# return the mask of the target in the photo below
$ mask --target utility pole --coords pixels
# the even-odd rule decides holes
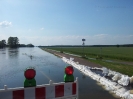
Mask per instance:
[[[82,46],[83,44],[83,52],[82,53],[84,58],[84,51],[85,39],[82,39],[83,43]]]

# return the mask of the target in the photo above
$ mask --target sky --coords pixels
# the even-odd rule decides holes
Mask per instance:
[[[18,37],[19,39],[19,43],[22,44],[27,44],[31,43],[36,46],[42,45],[40,46],[57,45],[81,45],[82,43],[82,38],[86,39],[85,44],[86,45],[99,45],[126,44],[133,44],[133,0],[0,0],[0,40],[4,39],[7,40],[10,36],[13,37]]]

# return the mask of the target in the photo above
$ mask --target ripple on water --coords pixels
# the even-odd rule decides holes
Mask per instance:
[[[42,49],[36,48],[18,48],[20,49],[16,49],[17,54],[14,54],[11,58],[10,55],[10,51],[9,53],[7,48],[7,54],[6,54],[8,58],[5,60],[2,56],[2,55],[5,56],[4,54],[0,54],[0,57],[2,57],[0,61],[4,62],[0,68],[1,68],[0,77],[0,88],[3,88],[3,85],[6,84],[10,87],[19,87],[23,86],[24,79],[25,79],[24,75],[24,71],[26,68],[31,66],[35,68],[37,71],[36,79],[37,83],[41,84],[48,83],[49,80],[46,78],[48,77],[54,81],[58,82],[63,81],[64,72],[64,68],[67,64],[65,63],[60,59],[53,55],[41,50]],[[101,92],[102,88],[101,90],[98,86],[96,86],[94,81],[88,77],[87,77],[79,72],[77,69],[74,73],[75,77],[79,77],[79,88],[80,88],[79,93],[80,92],[79,95],[81,98],[82,99],[88,99],[86,98],[82,98],[81,95],[83,95],[87,97],[91,97],[93,96],[88,92],[91,92],[91,88],[94,94],[93,95],[94,96],[95,96],[95,92],[97,92],[100,94],[98,98],[103,99],[99,97],[102,97],[105,95],[105,91]],[[31,55],[34,57],[31,60],[28,55]],[[105,99],[115,99],[113,98],[107,98],[111,96],[109,94],[108,97]],[[39,70],[41,70],[45,76],[40,73]],[[26,53],[27,55],[23,55],[22,53]],[[93,98],[93,99],[97,99],[97,98]],[[12,52],[15,53],[15,52],[16,51]],[[82,91],[80,91],[80,90],[84,90]],[[99,91],[96,91],[97,89]],[[35,54],[34,52],[35,50]],[[95,88],[96,90],[94,90]]]

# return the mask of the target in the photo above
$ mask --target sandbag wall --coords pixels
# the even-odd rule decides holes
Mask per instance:
[[[91,71],[91,69],[103,70],[103,68],[99,68],[95,67],[96,68],[90,68],[92,67],[82,65],[77,62],[74,62],[74,58],[66,59],[68,58],[63,57],[62,60],[68,64],[69,64],[76,68],[86,75],[99,82],[103,85],[105,86],[106,90],[112,91],[114,93],[118,96],[119,96],[125,99],[133,99],[133,94],[130,94],[129,90],[128,90],[122,86],[127,86],[129,83],[130,77],[126,76],[128,75],[123,75],[117,72],[109,70],[108,76],[112,76],[111,75],[113,76],[112,80],[106,79],[103,75],[103,77],[98,74],[95,74],[97,73]],[[121,79],[120,77],[121,75]],[[117,83],[116,81],[117,79]]]

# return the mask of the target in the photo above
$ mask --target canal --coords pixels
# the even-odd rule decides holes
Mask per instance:
[[[24,76],[24,72],[26,68],[30,67],[34,67],[36,70],[36,74],[35,78],[37,83],[37,85],[42,84],[48,84],[49,82],[49,80],[51,80],[56,83],[59,82],[63,82],[64,70],[65,66],[69,65],[65,63],[61,60],[61,59],[49,53],[44,51],[37,47],[33,47],[35,48],[22,48],[12,49],[10,48],[0,49],[0,89],[3,89],[4,85],[6,85],[9,87],[7,88],[19,87],[23,87],[23,83],[25,78]],[[79,83],[79,99],[119,99],[115,97],[107,91],[102,88],[97,82],[88,77],[87,77],[80,72],[76,69],[74,67],[74,76],[75,78],[78,77]],[[32,57],[29,56],[33,55],[32,56]]]

